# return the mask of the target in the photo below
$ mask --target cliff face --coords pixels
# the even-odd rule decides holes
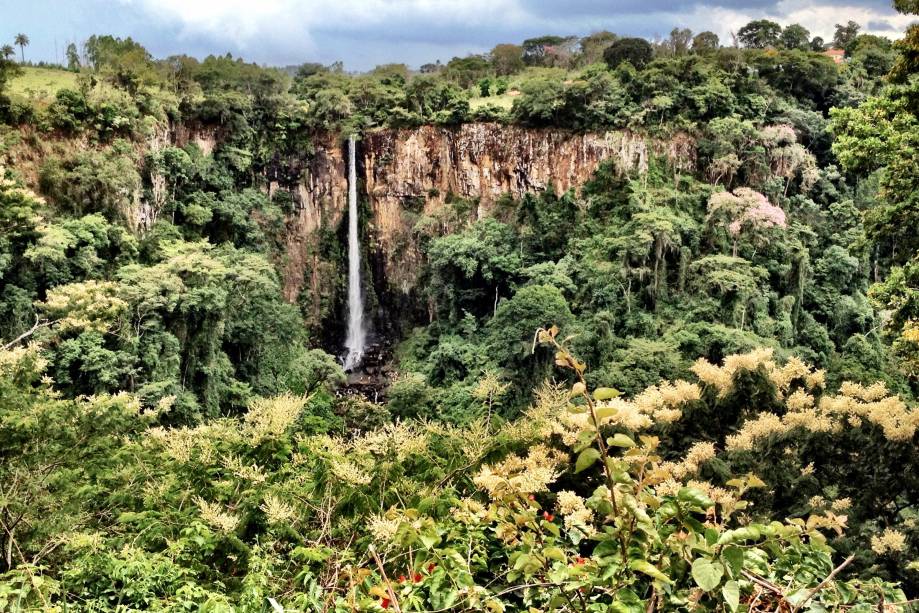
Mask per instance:
[[[603,161],[612,160],[620,172],[646,171],[651,157],[663,157],[673,169],[690,170],[696,157],[692,141],[684,136],[658,142],[630,132],[576,134],[552,129],[533,129],[495,124],[470,124],[454,127],[424,126],[416,129],[384,130],[364,134],[358,153],[358,173],[363,203],[363,243],[369,250],[364,268],[370,270],[376,295],[388,302],[401,302],[414,292],[422,261],[414,227],[424,217],[439,219],[457,196],[474,202],[469,218],[482,218],[505,193],[515,198],[552,187],[558,194],[585,184]],[[347,171],[343,147],[338,140],[330,136],[319,143],[296,184],[271,183],[272,189],[290,189],[297,207],[288,224],[285,295],[289,301],[305,300],[316,324],[330,306],[339,281],[322,253],[323,236],[338,233],[347,209]]]

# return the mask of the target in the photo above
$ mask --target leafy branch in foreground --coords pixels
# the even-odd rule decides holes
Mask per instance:
[[[701,387],[678,380],[655,402],[626,402],[611,388],[588,389],[584,376],[586,365],[569,352],[555,328],[538,330],[535,341],[555,348],[555,364],[574,373],[575,381],[568,389],[546,388],[540,394],[543,440],[522,451],[481,467],[473,479],[480,492],[454,501],[446,513],[431,513],[422,508],[393,508],[382,517],[375,533],[380,551],[375,567],[366,569],[356,608],[410,611],[642,611],[692,608],[733,611],[797,610],[806,606],[865,609],[906,599],[895,586],[875,580],[843,582],[836,578],[852,558],[835,567],[821,528],[837,529],[830,514],[805,522],[751,521],[743,495],[766,484],[752,473],[728,480],[726,489],[686,480],[715,455],[714,444],[695,444],[680,462],[666,461],[659,455],[660,438],[642,433],[656,423],[678,420],[685,405],[700,401]]]

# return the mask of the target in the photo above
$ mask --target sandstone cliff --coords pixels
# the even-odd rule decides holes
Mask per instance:
[[[691,170],[695,156],[693,144],[686,136],[660,142],[627,132],[577,134],[553,129],[533,129],[495,124],[470,124],[454,127],[424,126],[416,129],[380,130],[363,135],[358,160],[364,216],[362,223],[371,279],[377,294],[388,292],[398,302],[414,291],[422,260],[414,228],[423,217],[435,217],[456,197],[473,200],[470,218],[483,217],[505,193],[517,199],[527,192],[552,188],[560,193],[585,184],[603,161],[612,160],[621,172],[644,172],[653,156],[664,158],[675,170]],[[297,206],[288,223],[285,295],[289,301],[302,300],[311,316],[320,318],[336,291],[328,262],[321,257],[321,232],[337,232],[347,209],[347,170],[341,142],[332,136],[321,139],[295,185],[271,182],[271,189],[290,189]]]

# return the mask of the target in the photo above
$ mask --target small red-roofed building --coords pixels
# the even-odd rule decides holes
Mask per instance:
[[[845,60],[845,50],[837,48],[831,48],[824,51],[824,55],[832,58],[836,64],[842,64]]]

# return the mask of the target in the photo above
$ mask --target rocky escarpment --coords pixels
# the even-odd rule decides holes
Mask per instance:
[[[376,296],[388,302],[407,303],[416,286],[422,262],[417,227],[433,219],[444,231],[449,229],[443,213],[457,198],[467,200],[467,220],[486,216],[497,201],[506,194],[518,199],[528,192],[552,188],[559,193],[579,187],[588,181],[601,163],[611,159],[620,172],[644,172],[653,158],[664,158],[673,170],[691,170],[696,158],[692,140],[682,136],[663,141],[628,132],[574,133],[552,129],[534,129],[496,124],[467,124],[455,127],[423,126],[415,129],[381,130],[363,134],[358,159],[364,241],[368,258],[364,268],[370,273]],[[328,239],[339,234],[347,206],[347,170],[341,140],[330,135],[316,143],[315,153],[306,162],[295,184],[272,180],[271,190],[288,189],[297,207],[289,219],[286,241],[285,295],[289,301],[300,300],[315,323],[336,306],[332,303],[340,292],[340,276],[331,269],[334,253],[326,253]]]
[[[467,124],[453,128],[426,126],[417,129],[373,132],[364,137],[363,148],[365,190],[369,202],[376,248],[385,256],[385,274],[390,285],[406,292],[413,288],[419,268],[420,255],[410,239],[411,229],[408,225],[417,219],[417,215],[406,215],[406,210],[433,216],[455,197],[475,200],[474,217],[486,216],[498,199],[505,195],[518,198],[529,192],[553,188],[558,194],[584,185],[604,160],[612,160],[621,172],[646,171],[651,157],[664,157],[677,169],[689,170],[694,162],[694,150],[689,138],[676,138],[667,142],[651,140],[630,132],[576,133],[550,129],[532,129],[494,124]]]

